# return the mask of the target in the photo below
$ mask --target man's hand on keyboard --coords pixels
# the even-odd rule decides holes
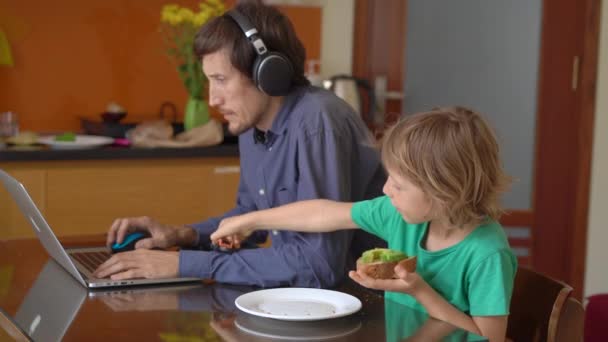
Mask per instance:
[[[170,278],[178,276],[179,258],[179,252],[149,250],[147,249],[137,249],[137,250],[115,254],[108,260],[99,266],[97,270],[93,273],[96,278],[104,278],[109,277],[113,280],[118,280],[140,278],[154,279],[163,278]]]

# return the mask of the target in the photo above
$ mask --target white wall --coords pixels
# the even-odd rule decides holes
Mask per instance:
[[[337,74],[352,74],[353,37],[354,33],[354,11],[355,7],[354,0],[321,0],[323,4],[321,58],[321,76],[328,78]]]
[[[608,46],[608,2],[602,6],[600,35],[598,79],[596,98],[596,106],[593,153],[588,230],[587,257],[584,295],[587,296],[598,293],[608,293],[608,272],[606,264],[608,260],[608,161],[608,95]]]
[[[532,206],[534,154],[537,101],[537,94],[542,14],[542,0],[520,0],[514,1],[486,0],[450,1],[440,0],[425,0],[421,1],[409,1],[407,11],[404,86],[406,97],[403,108],[406,115],[441,106],[460,105],[472,108],[483,113],[497,134],[500,146],[500,156],[507,173],[516,179],[509,191],[502,196],[502,203],[506,208],[526,210]]]
[[[308,6],[322,7],[321,53],[320,60],[320,75],[325,79],[337,74],[352,74],[352,68],[353,37],[354,31],[354,18],[355,0],[264,0],[265,4]]]

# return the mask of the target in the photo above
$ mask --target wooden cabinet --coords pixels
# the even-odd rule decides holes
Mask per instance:
[[[30,236],[34,236],[34,232],[19,210],[16,204],[2,185],[0,185],[0,239],[7,238],[12,238]],[[44,214],[45,210],[45,171],[38,169],[14,169],[6,167],[1,163],[3,169],[8,172],[14,177],[21,181],[28,190],[30,196],[34,201],[41,212]]]
[[[0,167],[22,182],[49,224],[58,236],[63,236],[106,232],[113,220],[118,217],[148,215],[164,223],[181,224],[197,222],[209,217],[221,214],[234,206],[239,177],[239,160],[235,157],[197,158],[132,160],[21,162],[0,163]],[[19,210],[4,188],[0,186],[0,239],[34,236],[32,228],[22,216]]]

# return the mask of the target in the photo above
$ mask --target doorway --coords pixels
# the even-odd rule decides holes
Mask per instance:
[[[511,143],[514,153],[505,165],[517,177],[527,176],[527,181],[516,183],[519,196],[507,195],[504,201],[508,211],[501,220],[521,263],[571,284],[579,298],[582,294],[585,263],[586,238],[597,57],[600,0],[544,0],[505,3],[497,0],[471,2],[451,4],[436,0],[355,0],[355,36],[353,56],[353,75],[373,80],[379,76],[386,78],[387,98],[381,120],[385,124],[398,118],[397,114],[420,110],[425,105],[439,105],[447,103],[431,103],[441,91],[429,91],[443,86],[446,95],[443,99],[474,107],[485,104],[476,100],[482,92],[486,101],[488,96],[510,95],[520,102],[503,108],[515,108],[519,116],[503,117],[509,113],[504,111],[494,121],[499,137],[507,119],[511,131],[504,134],[509,139],[519,139]],[[441,77],[436,79],[424,74],[435,72],[432,62],[422,54],[417,56],[407,49],[437,51],[431,44],[448,44],[446,36],[462,33],[460,44],[464,35],[473,36],[469,70],[482,78],[475,83],[493,85],[492,89],[479,89],[478,93],[457,93],[443,83]],[[498,84],[505,79],[491,79],[497,68],[512,68],[510,75],[517,74],[510,85]],[[448,31],[434,30],[451,20],[459,24]],[[488,25],[506,28],[488,37]],[[415,89],[407,82],[415,79],[428,86]],[[450,79],[465,78],[467,70],[455,70],[461,73]],[[528,141],[517,136],[526,132]],[[491,111],[493,107],[487,103],[484,111]],[[459,56],[466,59],[466,55],[460,50]],[[513,20],[505,20],[510,12]],[[450,54],[444,54],[449,62]]]

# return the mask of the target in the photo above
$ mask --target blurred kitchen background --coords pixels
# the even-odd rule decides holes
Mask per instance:
[[[307,50],[309,76],[314,82],[337,90],[335,81],[356,77],[359,86],[355,101],[349,87],[343,94],[358,108],[370,128],[380,137],[384,127],[403,115],[441,105],[468,105],[486,114],[499,134],[505,167],[517,181],[502,200],[509,211],[503,221],[520,261],[573,284],[580,297],[608,291],[608,282],[602,262],[608,258],[608,230],[603,229],[608,213],[602,203],[608,202],[608,156],[608,138],[603,128],[608,127],[608,100],[601,95],[608,91],[608,6],[599,7],[600,1],[484,0],[449,2],[437,0],[269,0],[290,17]],[[0,0],[0,26],[10,42],[13,66],[0,66],[0,111],[17,112],[21,131],[80,131],[82,118],[96,119],[111,100],[127,108],[129,121],[157,119],[160,105],[167,100],[177,105],[180,114],[188,96],[164,50],[158,31],[160,9],[167,1],[106,0],[39,2]],[[164,176],[166,191],[187,186],[205,169],[204,177],[232,174],[231,180],[215,181],[215,191],[225,191],[225,206],[230,204],[238,177],[238,159],[195,159],[185,167],[182,160],[159,161],[147,160],[134,166],[124,159],[108,168],[103,162],[86,161],[55,165],[37,162],[4,161],[0,151],[0,167],[14,167],[26,181],[44,183],[34,197],[46,204],[51,223],[68,224],[69,207],[52,211],[58,200],[71,196],[85,200],[82,188],[67,188],[48,179],[80,180],[89,187],[87,197],[108,187],[111,179],[124,178],[122,167],[132,170],[130,177],[137,178],[144,169],[155,168],[156,172],[143,180],[153,184]],[[103,211],[106,194],[76,222],[83,227],[95,214],[99,219],[128,212],[121,209],[133,203],[120,201],[117,211]],[[201,215],[199,203],[181,203],[182,190],[175,192],[177,204]],[[168,204],[160,202],[142,209],[161,212]],[[197,0],[179,0],[171,2],[196,8]],[[130,194],[142,193],[145,183],[128,189]],[[62,194],[55,201],[48,198],[53,188]],[[97,167],[103,168],[104,181],[98,179]],[[176,181],[175,171],[189,176]],[[28,234],[25,227],[11,237]],[[219,212],[225,208],[216,205],[211,212]],[[65,234],[77,234],[76,227]],[[373,110],[369,110],[370,100],[374,100]],[[15,222],[5,218],[0,224]]]

